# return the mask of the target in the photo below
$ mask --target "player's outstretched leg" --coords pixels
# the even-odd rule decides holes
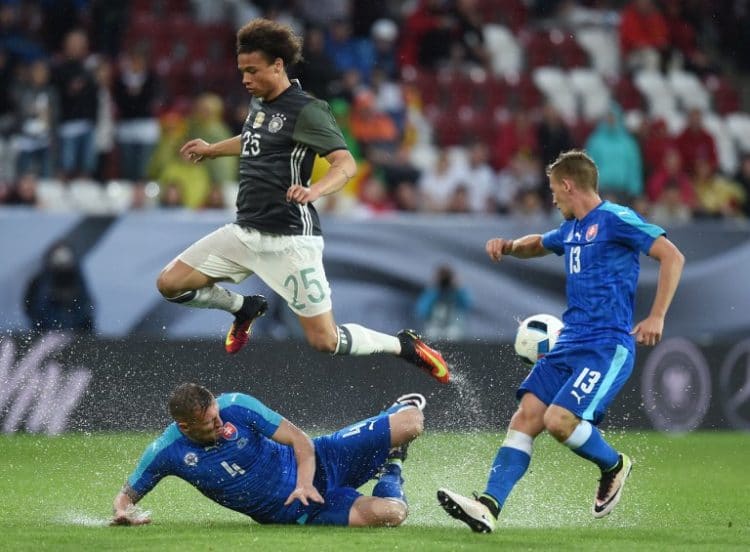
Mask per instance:
[[[595,518],[601,518],[609,514],[619,502],[624,485],[632,469],[632,461],[626,454],[620,454],[618,462],[616,466],[610,470],[602,472],[594,502],[592,513]]]
[[[444,488],[437,490],[437,498],[444,510],[451,516],[469,526],[474,532],[487,533],[494,531],[496,524],[496,518],[492,514],[489,508],[481,500],[482,497],[469,498]]]
[[[225,342],[225,349],[227,353],[234,354],[240,351],[248,341],[251,333],[251,328],[254,321],[265,314],[268,308],[268,304],[264,296],[260,295],[250,295],[244,297],[243,304],[239,311],[235,312],[235,319],[227,334]]]
[[[447,363],[443,358],[440,352],[428,346],[415,331],[406,329],[397,334],[401,347],[400,357],[420,368],[427,372],[431,376],[442,383],[448,383],[450,380],[450,374]]]
[[[400,501],[407,505],[406,497],[403,490],[404,481],[402,476],[403,462],[407,459],[408,448],[412,439],[407,439],[402,444],[392,447],[384,464],[377,475],[378,481],[371,494],[376,497],[387,498]],[[424,396],[418,393],[410,393],[399,396],[396,400],[385,412],[389,414],[395,414],[409,408],[417,408],[421,413],[426,405],[426,400]]]

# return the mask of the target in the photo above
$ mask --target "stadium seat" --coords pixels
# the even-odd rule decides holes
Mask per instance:
[[[49,210],[62,211],[68,210],[71,208],[66,187],[60,180],[53,178],[38,178],[36,192],[38,204],[41,208]]]
[[[409,157],[412,165],[421,171],[426,171],[434,167],[438,156],[437,150],[433,145],[426,143],[421,144],[417,144],[411,148]]]
[[[526,58],[526,67],[531,70],[539,67],[550,66],[556,66],[558,63],[555,46],[550,38],[550,33],[547,31],[530,31],[522,33],[521,38]]]
[[[87,179],[75,179],[69,182],[69,194],[71,205],[77,210],[94,214],[103,214],[110,212],[110,207],[102,187],[98,182]]]
[[[566,72],[556,67],[551,67],[539,67],[533,70],[532,75],[532,79],[534,83],[544,94],[547,100],[553,104],[564,119],[569,122],[577,119],[577,99],[569,82]]]
[[[635,75],[634,82],[635,85],[648,101],[649,113],[651,117],[665,117],[672,113],[677,111],[677,103],[671,87],[662,74],[658,71],[642,70]]]
[[[522,71],[523,59],[521,47],[513,34],[507,27],[497,24],[490,23],[483,26],[483,33],[486,47],[491,57],[491,65],[493,74],[499,76],[516,75]]]
[[[132,205],[134,193],[133,187],[133,183],[129,181],[119,180],[111,180],[106,183],[104,193],[108,204],[112,212],[119,213],[127,211]]]
[[[577,30],[575,37],[578,42],[581,46],[588,54],[592,62],[593,68],[605,77],[615,77],[619,75],[620,57],[618,36],[617,32],[599,28],[591,27],[593,28],[584,28]]]
[[[698,78],[692,73],[681,70],[673,69],[668,73],[667,80],[675,96],[684,110],[688,110],[692,108],[698,108],[702,111],[706,111],[710,109],[710,100],[709,93]]]
[[[738,167],[738,156],[734,138],[725,121],[714,113],[703,113],[703,121],[704,127],[713,137],[716,145],[719,167],[725,174],[734,174]]]
[[[581,101],[581,115],[587,120],[596,120],[606,114],[609,109],[611,102],[611,94],[609,89],[604,82],[600,74],[591,68],[578,68],[568,71],[568,81],[573,90],[577,93]]]
[[[750,152],[750,115],[740,112],[728,114],[724,118],[727,128],[729,132],[737,144],[742,153],[746,153]]]

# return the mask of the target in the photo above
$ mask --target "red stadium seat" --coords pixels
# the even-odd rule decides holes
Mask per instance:
[[[643,97],[630,78],[626,76],[622,76],[613,87],[613,94],[616,100],[625,111],[636,110],[643,110],[644,105],[644,101]]]
[[[722,115],[739,111],[741,103],[739,94],[730,81],[725,78],[712,75],[706,79],[704,84],[711,94],[714,108],[716,112]]]

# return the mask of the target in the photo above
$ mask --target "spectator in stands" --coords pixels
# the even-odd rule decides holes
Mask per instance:
[[[16,124],[16,114],[11,92],[11,87],[7,84],[13,81],[13,63],[9,52],[0,43],[0,80],[3,84],[0,88],[0,183],[12,181],[15,176],[15,157],[11,143],[10,136]]]
[[[686,161],[686,171],[692,175],[697,174],[697,169],[695,165],[698,160],[707,160],[712,169],[716,169],[718,165],[718,158],[716,146],[713,136],[704,128],[701,109],[694,108],[689,111],[687,125],[677,138],[676,141],[682,159]]]
[[[537,128],[537,136],[540,164],[540,177],[543,177],[543,168],[552,163],[560,153],[572,149],[574,145],[572,137],[568,128],[557,109],[553,104],[548,102],[544,107],[542,114],[542,119]],[[549,192],[544,192],[547,197]]]
[[[458,340],[464,337],[465,333],[466,318],[472,306],[472,300],[467,288],[459,284],[453,268],[448,265],[442,265],[436,270],[433,282],[424,289],[418,298],[415,309],[417,317],[422,327],[425,336],[435,340]]]
[[[503,169],[516,154],[521,153],[537,155],[539,150],[537,131],[533,124],[529,113],[523,109],[519,109],[512,115],[511,119],[501,125],[492,148],[491,156],[493,167],[497,170]]]
[[[403,27],[402,40],[399,52],[399,56],[402,66],[415,66],[435,69],[440,63],[449,59],[455,37],[456,23],[455,18],[451,15],[448,3],[443,0],[420,0],[415,10],[407,16]]]
[[[746,199],[744,203],[744,213],[746,217],[750,217],[750,152],[744,152],[740,161],[739,169],[735,177],[735,179],[742,188]]]
[[[97,160],[95,178],[101,182],[118,176],[114,164],[115,134],[115,104],[112,94],[113,68],[110,60],[99,58],[96,63],[94,74],[97,86],[97,115],[94,139]]]
[[[46,59],[40,58],[27,65],[23,76],[13,88],[12,93],[15,113],[18,118],[18,125],[12,140],[14,149],[17,154],[16,163],[16,174],[23,175],[30,172],[43,177],[51,177],[53,172],[53,149],[59,112],[59,97],[56,89],[50,81],[50,69]]]
[[[679,201],[683,204],[690,210],[696,208],[696,196],[693,183],[689,176],[683,169],[682,164],[682,160],[679,153],[676,149],[670,149],[666,151],[663,162],[661,167],[651,175],[647,182],[646,189],[646,194],[649,201],[653,203],[660,202],[664,193],[668,190],[676,190]]]
[[[341,72],[336,67],[334,62],[325,49],[325,32],[319,27],[309,27],[305,33],[303,47],[303,60],[295,70],[295,73],[309,92],[318,98],[329,100],[340,92],[341,86]]]
[[[35,173],[27,173],[20,176],[17,180],[14,185],[9,187],[5,198],[4,203],[8,205],[32,207],[38,205],[37,188],[37,179]]]
[[[613,199],[619,203],[627,202],[643,194],[643,177],[641,152],[635,139],[624,126],[622,112],[618,104],[613,103],[608,114],[597,126],[586,142],[585,149],[598,167],[599,175],[599,193],[607,199]]]
[[[159,182],[163,186],[174,185],[180,190],[180,202],[184,201],[184,205],[193,208],[198,208],[205,202],[210,190],[211,182],[208,170],[203,164],[195,164],[187,162],[179,154],[179,150],[187,135],[186,129],[187,125],[184,115],[175,109],[165,112],[160,119],[161,127],[159,140],[149,163],[147,170],[148,177]],[[175,204],[174,200],[170,197],[170,204]]]
[[[53,71],[53,80],[60,94],[60,123],[58,130],[60,149],[60,166],[66,178],[77,176],[92,176],[96,167],[96,151],[94,141],[94,131],[96,123],[98,106],[97,89],[94,77],[86,64],[88,56],[88,38],[83,30],[77,29],[66,35],[62,60]]]
[[[159,138],[159,125],[154,113],[160,96],[158,79],[150,65],[145,47],[139,44],[128,49],[122,57],[113,86],[113,96],[117,109],[118,119],[116,136],[119,153],[120,176],[131,181],[139,181],[145,178],[147,164]]]
[[[534,156],[524,152],[518,152],[511,160],[505,168],[499,172],[495,189],[493,191],[494,210],[499,213],[506,214],[511,214],[524,206],[523,201],[529,201],[534,198],[526,198],[526,194],[530,192],[537,195],[541,200],[544,181],[541,176],[540,160]],[[530,208],[527,202],[524,208]]]
[[[667,152],[671,150],[677,149],[676,140],[669,134],[666,123],[662,118],[651,120],[644,118],[639,132],[643,157],[645,175],[647,178],[655,172],[663,167]]]
[[[44,263],[41,269],[32,279],[27,288],[24,300],[25,307],[32,329],[44,331],[53,330],[67,330],[89,332],[94,330],[93,303],[76,253],[70,244],[63,242],[56,242],[45,255]]]
[[[483,28],[484,22],[481,14],[478,10],[477,0],[455,0],[453,12],[456,21],[455,25],[457,39],[454,44],[454,49],[459,51],[459,60],[489,69],[491,59],[484,42]]]
[[[351,23],[347,18],[341,18],[328,25],[329,33],[326,39],[325,50],[328,56],[332,60],[337,71],[343,73],[355,69],[361,76],[364,83],[369,83],[370,76],[374,61],[374,47],[369,37],[359,38],[353,36]]]
[[[220,97],[212,93],[206,93],[197,97],[194,101],[191,115],[188,122],[187,139],[200,137],[212,143],[232,137],[231,131],[224,121],[224,106]],[[207,160],[202,163],[207,169],[212,185],[219,186],[237,180],[238,162],[238,157],[222,157],[215,159]]]
[[[392,155],[398,148],[399,133],[396,124],[388,114],[377,109],[376,98],[370,90],[363,90],[356,97],[350,115],[350,121],[352,134],[369,158],[376,157],[378,161],[383,156]]]
[[[394,21],[390,19],[381,18],[373,23],[371,31],[371,36],[374,49],[374,59],[373,68],[377,68],[384,73],[387,79],[392,80],[398,79],[399,75],[399,64],[397,56],[398,35],[399,37],[398,27]]]
[[[742,216],[747,200],[746,193],[740,184],[728,179],[716,171],[716,170],[707,158],[698,158],[695,162],[695,171],[694,184],[697,196],[698,204],[697,214],[701,216],[714,217],[733,217]]]
[[[453,162],[447,148],[441,146],[437,153],[437,158],[431,167],[422,172],[418,181],[418,186],[421,196],[421,200],[424,210],[438,212],[447,211],[449,201],[460,181],[458,166]]]
[[[474,213],[485,213],[490,212],[495,208],[491,198],[496,188],[496,174],[488,163],[489,155],[487,144],[476,140],[467,147],[468,163],[459,176],[467,185],[470,209]]]
[[[644,69],[658,70],[663,67],[670,44],[668,28],[663,15],[656,5],[653,0],[632,0],[623,10],[620,23],[620,43],[622,54],[628,68],[633,71]]]

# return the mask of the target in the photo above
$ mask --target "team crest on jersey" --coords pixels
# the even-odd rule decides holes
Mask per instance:
[[[236,427],[230,422],[226,422],[222,428],[222,436],[224,440],[229,441],[237,440],[238,434]]]
[[[597,236],[598,230],[598,224],[594,224],[587,228],[585,236],[586,240],[587,241],[591,241]]]
[[[187,466],[192,467],[196,466],[198,463],[198,457],[196,453],[192,452],[188,452],[184,457],[183,461]]]
[[[279,113],[275,113],[272,117],[268,125],[268,129],[270,133],[275,133],[279,132],[282,128],[286,119],[285,115]]]
[[[252,124],[252,128],[256,129],[262,126],[263,123],[265,119],[265,112],[261,111],[260,111],[258,112],[257,112],[254,120]]]

